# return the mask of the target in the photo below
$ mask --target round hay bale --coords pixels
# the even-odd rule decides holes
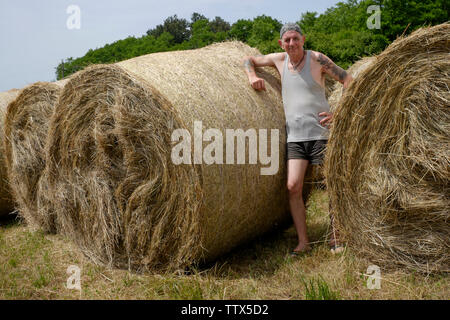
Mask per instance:
[[[19,89],[12,89],[5,92],[0,92],[0,216],[6,215],[11,212],[14,208],[14,202],[13,202],[7,177],[7,173],[5,161],[4,140],[4,126],[5,116],[8,104],[16,98],[19,92]]]
[[[45,157],[44,148],[47,135],[49,121],[61,90],[67,80],[63,80],[54,83],[44,82],[37,82],[21,90],[16,99],[8,105],[5,120],[5,148],[6,166],[11,189],[19,214],[32,229],[42,229],[47,232],[55,232],[54,223],[54,218],[49,211],[38,211],[36,203],[37,197],[37,184],[45,165]]]
[[[419,29],[407,37],[397,39],[352,83],[342,99],[341,106],[336,112],[326,157],[326,174],[330,200],[337,215],[337,223],[352,247],[358,252],[369,257],[382,268],[405,267],[427,273],[450,271],[450,190],[449,186],[450,172],[450,24],[444,24],[433,27]]]
[[[347,71],[355,80],[359,75],[376,61],[376,57],[364,57],[353,64]],[[331,94],[329,95],[328,100],[330,107],[333,112],[337,109],[338,105],[343,93],[343,85],[335,80],[334,86],[331,90]]]
[[[55,207],[62,232],[77,243],[86,255],[100,263],[137,270],[168,270],[181,268],[192,263],[210,261],[240,244],[272,229],[289,219],[286,183],[285,146],[285,124],[279,76],[273,68],[259,70],[259,75],[266,80],[267,92],[256,92],[250,87],[241,62],[244,56],[260,54],[257,50],[239,42],[225,42],[196,50],[159,53],[139,57],[112,65],[92,66],[74,75],[64,88],[52,119],[49,133],[46,175],[47,190],[39,194]],[[268,129],[267,138],[271,141],[271,129],[278,129],[279,135],[274,144],[257,144],[266,147],[270,156],[272,146],[279,146],[278,164],[280,169],[274,175],[262,175],[260,169],[270,165],[249,164],[249,145],[245,146],[246,164],[227,164],[226,129],[256,129]],[[214,128],[223,136],[223,147],[219,145],[214,154],[224,164],[209,164],[195,155],[197,134],[193,130],[200,120],[203,134]],[[180,144],[170,139],[175,129],[183,129],[190,136],[192,155],[186,159],[200,159],[201,164],[175,164],[172,160],[172,148]],[[202,146],[204,151],[213,143],[204,141]]]

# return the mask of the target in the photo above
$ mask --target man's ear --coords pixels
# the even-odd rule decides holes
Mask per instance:
[[[281,48],[283,48],[282,44],[282,40],[280,39],[279,38],[278,42]]]
[[[305,43],[306,39],[305,35],[302,35],[301,38],[302,38],[302,42]]]

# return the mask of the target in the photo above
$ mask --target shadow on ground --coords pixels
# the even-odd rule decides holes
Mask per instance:
[[[197,272],[212,272],[216,278],[241,279],[244,277],[249,277],[257,279],[272,275],[279,269],[294,259],[297,259],[289,254],[297,244],[297,237],[295,229],[291,222],[271,232],[259,237],[248,243],[237,247],[229,253],[224,255],[213,263],[198,266]],[[313,223],[308,225],[308,234],[313,250],[317,247],[326,243],[328,227],[328,223]]]

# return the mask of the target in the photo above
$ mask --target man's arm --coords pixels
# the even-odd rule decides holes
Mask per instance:
[[[323,54],[319,53],[317,58],[317,62],[321,65],[322,71],[324,73],[328,74],[329,76],[343,84],[345,90],[353,79],[351,75],[346,72],[345,70],[338,66],[329,58]]]
[[[329,76],[343,84],[343,89],[345,90],[353,79],[351,75],[346,72],[345,70],[338,66],[329,58],[322,53],[318,53],[317,61],[321,66],[322,72],[328,74]],[[333,114],[328,112],[319,113],[319,117],[324,117],[320,122],[321,125],[327,127],[330,125],[333,119]]]
[[[253,56],[248,56],[244,58],[243,63],[244,69],[248,77],[250,83],[253,88],[258,91],[262,90],[266,90],[264,80],[256,75],[255,68],[260,67],[269,66],[276,67],[276,60],[281,58],[279,53],[275,53],[273,54]]]

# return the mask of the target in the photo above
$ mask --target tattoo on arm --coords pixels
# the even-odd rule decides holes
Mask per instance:
[[[344,80],[347,76],[347,72],[335,64],[329,59],[326,58],[323,54],[319,54],[319,56],[317,60],[325,69],[331,71],[331,73],[341,81],[345,81]]]
[[[254,70],[254,65],[252,61],[250,60],[252,59],[248,59],[244,61],[244,66],[246,69],[246,70],[250,72],[252,67]]]
[[[254,71],[255,67],[255,66],[252,60],[250,58],[244,61],[244,67],[250,72],[252,67]],[[256,55],[255,57],[264,57],[264,55],[258,54],[260,55]]]

